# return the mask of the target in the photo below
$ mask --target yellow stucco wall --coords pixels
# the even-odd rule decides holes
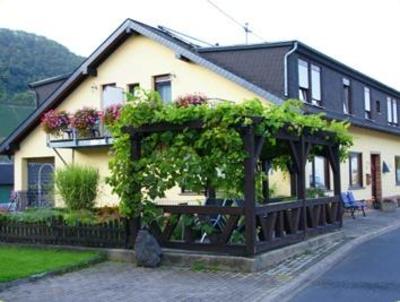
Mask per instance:
[[[382,173],[382,196],[400,195],[400,186],[397,186],[395,182],[395,163],[394,165],[395,156],[400,156],[400,138],[394,135],[382,133],[376,131],[363,129],[351,126],[350,131],[353,136],[354,141],[354,145],[350,150],[354,152],[362,152],[363,184],[363,188],[359,189],[353,190],[355,197],[361,199],[371,199],[371,185],[367,185],[367,177],[366,175],[371,173],[371,154],[380,154],[381,160],[381,173],[382,171],[382,164],[384,160],[389,167],[391,172],[386,173]],[[341,179],[342,191],[347,191],[349,188],[349,162],[347,160],[341,164]]]
[[[188,93],[201,92],[208,96],[237,101],[257,97],[254,93],[198,65],[177,59],[174,52],[154,41],[142,36],[133,36],[125,42],[107,59],[97,68],[97,76],[88,78],[75,89],[61,104],[58,109],[72,112],[85,106],[94,107],[98,109],[102,109],[101,99],[102,85],[113,83],[127,91],[127,85],[138,82],[143,89],[153,89],[153,77],[158,75],[167,74],[172,74],[172,98]],[[46,135],[39,125],[34,131],[21,142],[20,148],[15,155],[15,190],[22,190],[27,189],[27,173],[26,164],[28,158],[49,157],[54,157],[56,168],[64,167],[63,161],[51,149],[46,146]],[[67,163],[71,163],[74,157],[76,163],[97,167],[101,176],[101,184],[100,193],[97,201],[97,205],[114,204],[118,202],[117,196],[111,196],[111,188],[105,184],[104,179],[109,173],[108,168],[109,150],[105,148],[98,148],[94,149],[77,149],[73,157],[73,150],[58,149],[60,154]],[[202,196],[181,195],[179,188],[174,188],[167,193],[167,198],[176,202],[197,201]],[[60,199],[56,200],[60,205]],[[167,202],[164,198],[161,202]]]

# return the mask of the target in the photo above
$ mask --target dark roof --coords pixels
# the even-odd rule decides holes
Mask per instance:
[[[31,88],[34,88],[52,83],[57,82],[62,82],[66,80],[70,75],[71,74],[66,74],[64,75],[60,75],[53,77],[48,78],[33,82],[32,82],[27,85]]]
[[[14,168],[13,164],[0,164],[0,185],[13,185],[14,183]]]

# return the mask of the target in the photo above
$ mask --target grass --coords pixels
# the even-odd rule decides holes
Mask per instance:
[[[74,268],[82,267],[101,259],[101,254],[89,251],[77,251],[57,249],[47,249],[7,246],[0,246],[0,283],[7,282],[35,275],[58,271],[68,271]]]

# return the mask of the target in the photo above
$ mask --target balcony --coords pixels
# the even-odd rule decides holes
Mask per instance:
[[[73,127],[64,131],[61,136],[47,135],[47,146],[51,148],[64,149],[94,148],[97,147],[110,147],[113,143],[113,139],[110,134],[103,125],[99,124],[94,127],[88,131],[86,135],[79,134]]]

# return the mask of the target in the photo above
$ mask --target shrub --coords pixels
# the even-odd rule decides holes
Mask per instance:
[[[83,209],[90,210],[94,207],[99,179],[99,175],[96,169],[91,167],[87,167],[72,165],[65,168],[57,170],[55,174],[55,183],[57,190],[70,210],[79,210]]]
[[[204,95],[199,93],[195,93],[193,94],[188,94],[183,96],[179,96],[175,101],[176,105],[179,107],[187,107],[190,105],[201,105],[206,103],[207,101],[207,97]]]

